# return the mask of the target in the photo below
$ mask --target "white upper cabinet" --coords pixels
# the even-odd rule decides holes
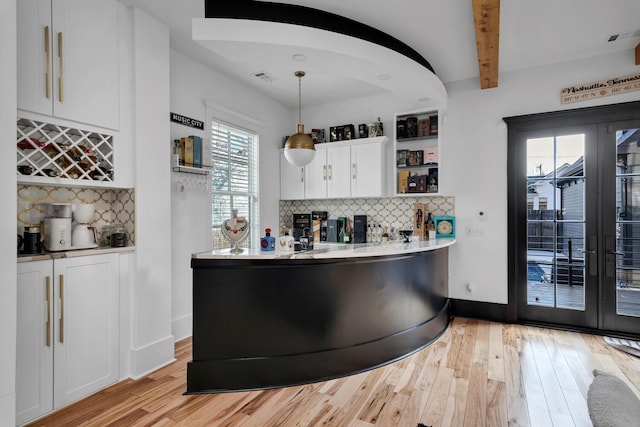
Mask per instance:
[[[33,112],[111,129],[119,129],[119,84],[118,17],[117,2],[112,0],[21,0],[17,2],[18,22],[18,108]]]
[[[281,183],[281,196],[282,200],[339,198],[362,197],[385,197],[385,191],[384,142],[389,139],[385,137],[361,139],[316,145],[316,154],[311,163],[304,167],[304,191],[302,195],[299,189],[295,193],[291,190],[292,182]],[[281,179],[285,176],[287,168],[281,168]]]
[[[385,195],[384,181],[381,177],[386,177],[383,159],[383,141],[354,145],[351,148],[351,197],[380,197]]]
[[[351,178],[350,161],[350,146],[339,145],[327,149],[327,198],[346,198],[350,197],[350,182]]]
[[[304,199],[322,199],[327,197],[327,179],[328,175],[327,166],[327,148],[316,145],[316,153],[313,159],[309,164],[305,166],[305,188]]]
[[[304,199],[305,195],[305,178],[304,167],[295,166],[287,162],[283,151],[280,154],[280,200],[297,200]]]

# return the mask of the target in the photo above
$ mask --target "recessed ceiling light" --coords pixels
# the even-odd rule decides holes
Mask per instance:
[[[380,80],[388,80],[392,77],[390,75],[386,74],[381,74],[376,77]]]
[[[303,62],[307,60],[308,58],[306,55],[302,54],[294,54],[292,57],[293,60],[297,62]]]

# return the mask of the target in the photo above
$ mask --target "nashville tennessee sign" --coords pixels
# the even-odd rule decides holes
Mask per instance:
[[[620,94],[628,92],[640,90],[640,74],[635,74],[583,84],[562,89],[561,94],[561,104],[576,102],[612,95]]]

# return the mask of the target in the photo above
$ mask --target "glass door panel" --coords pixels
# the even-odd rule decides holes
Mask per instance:
[[[584,171],[585,141],[585,133],[538,138],[526,139],[527,157],[527,305],[562,309],[585,310],[585,190],[586,183]]]
[[[636,129],[617,130],[616,135],[616,208],[615,252],[611,256],[615,257],[615,314],[622,316],[640,317],[640,150],[638,146],[640,130]]]

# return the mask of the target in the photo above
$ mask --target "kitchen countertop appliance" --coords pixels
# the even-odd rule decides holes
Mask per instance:
[[[72,216],[71,204],[67,203],[51,203],[46,206],[44,222],[44,246],[47,251],[62,251],[71,249],[71,242],[72,238],[71,234],[72,230],[71,226]]]
[[[86,248],[97,247],[96,237],[94,232],[94,228],[90,226],[93,220],[95,211],[94,204],[72,204],[72,214],[75,225],[74,225],[71,237],[71,244],[72,248]]]

